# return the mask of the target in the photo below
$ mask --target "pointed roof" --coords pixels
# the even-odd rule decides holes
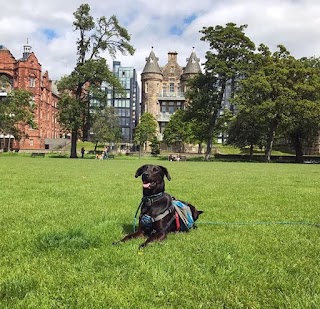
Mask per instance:
[[[195,52],[194,51],[194,47],[193,50],[189,58],[186,59],[187,63],[187,64],[184,70],[184,74],[195,74],[201,72],[200,61],[199,57],[198,59]]]
[[[0,50],[8,50],[4,45],[0,45]]]
[[[153,50],[153,46],[152,49],[150,53],[149,57],[146,58],[146,63],[144,68],[142,72],[142,74],[145,73],[157,73],[162,74],[161,70],[158,63],[159,58],[156,57]]]

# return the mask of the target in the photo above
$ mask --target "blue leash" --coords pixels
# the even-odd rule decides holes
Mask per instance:
[[[271,222],[265,222],[261,221],[263,222],[197,222],[197,226],[199,224],[219,225],[276,225],[274,224],[282,225],[307,225],[311,226],[320,227],[320,223],[305,222],[301,221],[293,222],[283,222],[279,221]]]

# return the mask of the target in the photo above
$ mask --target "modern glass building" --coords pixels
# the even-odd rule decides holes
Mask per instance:
[[[114,107],[118,113],[120,125],[122,133],[122,143],[127,144],[133,144],[133,131],[137,124],[139,119],[140,109],[140,91],[139,86],[137,81],[137,77],[136,70],[132,67],[122,67],[120,61],[113,61],[113,72],[120,81],[125,91],[125,95],[122,93],[116,92],[111,86],[106,83],[102,85],[102,86],[107,94],[108,100],[108,106]]]

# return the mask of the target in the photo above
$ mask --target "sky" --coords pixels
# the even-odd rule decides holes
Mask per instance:
[[[272,52],[276,50],[278,44],[284,45],[295,58],[316,56],[320,58],[320,0],[224,0],[75,0],[56,0],[52,1],[36,0],[0,0],[1,7],[0,22],[0,44],[9,49],[15,59],[21,59],[23,51],[23,46],[28,42],[42,67],[42,71],[48,71],[50,79],[57,80],[71,72],[75,66],[77,57],[76,42],[80,34],[74,31],[73,24],[74,18],[73,14],[81,4],[90,4],[90,15],[96,19],[103,16],[108,18],[115,14],[121,24],[131,36],[131,44],[136,50],[133,56],[123,56],[119,51],[114,59],[105,54],[111,69],[113,60],[120,61],[122,66],[135,67],[140,82],[141,73],[152,48],[159,59],[159,65],[164,66],[168,59],[168,52],[177,52],[180,66],[185,66],[193,48],[201,63],[205,63],[205,54],[209,49],[209,44],[200,40],[202,36],[200,32],[203,28],[218,25],[224,26],[231,21],[239,26],[244,24],[248,25],[245,33],[257,46],[262,43],[268,46]]]

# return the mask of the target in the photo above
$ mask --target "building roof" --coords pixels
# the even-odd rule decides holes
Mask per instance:
[[[153,50],[153,46],[152,49],[150,53],[149,57],[146,58],[146,62],[147,61],[143,70],[142,73],[158,73],[162,74],[161,70],[158,63],[159,58],[156,57]]]
[[[0,45],[0,50],[8,50],[4,45]]]
[[[193,74],[201,72],[200,61],[199,57],[198,59],[194,50],[193,50],[189,58],[186,59],[187,63],[187,64],[184,70],[184,74]]]

